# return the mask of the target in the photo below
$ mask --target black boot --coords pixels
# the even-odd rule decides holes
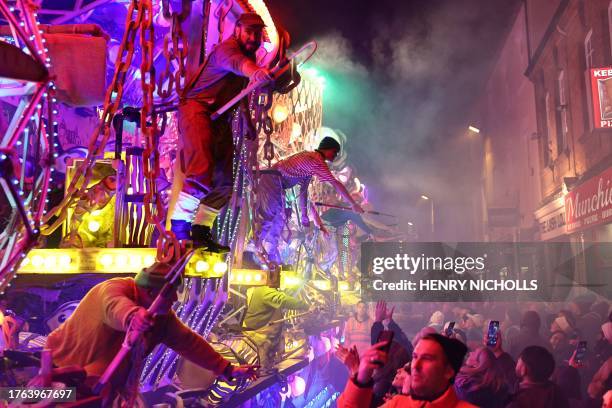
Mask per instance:
[[[205,247],[209,252],[225,253],[230,251],[230,247],[222,245],[218,243],[213,239],[210,227],[199,225],[191,225],[191,236],[193,241],[194,247]]]
[[[191,240],[191,229],[192,225],[188,222],[183,220],[171,220],[171,230],[175,235],[178,240]]]

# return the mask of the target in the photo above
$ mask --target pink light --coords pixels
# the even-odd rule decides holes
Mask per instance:
[[[304,379],[299,376],[296,375],[290,385],[292,397],[296,398],[304,394],[306,386],[306,383]]]
[[[324,348],[326,353],[330,351],[332,347],[330,339],[326,337],[322,337],[322,341],[324,345]]]

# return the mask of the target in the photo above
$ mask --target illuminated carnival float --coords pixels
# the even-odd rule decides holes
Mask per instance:
[[[196,249],[190,255],[184,270],[185,281],[174,309],[182,321],[207,339],[229,360],[239,364],[258,364],[258,348],[240,328],[249,288],[268,284],[271,267],[253,245],[258,171],[296,152],[314,149],[325,135],[346,143],[345,135],[322,126],[324,81],[314,68],[299,64],[317,48],[313,42],[301,48],[302,54],[289,52],[289,34],[276,25],[262,0],[167,0],[66,0],[60,1],[0,0],[0,185],[0,290],[12,310],[24,323],[17,348],[25,353],[41,351],[48,333],[59,326],[73,312],[82,296],[95,284],[114,276],[130,276],[157,261],[172,261],[184,249],[167,229],[167,213],[177,195],[171,182],[182,177],[177,160],[177,93],[213,47],[232,32],[237,16],[253,10],[266,22],[264,44],[257,53],[261,64],[275,65],[296,54],[285,69],[286,85],[280,94],[257,88],[247,95],[258,138],[250,140],[236,112],[232,126],[235,148],[233,194],[229,204],[218,217],[214,230],[217,239],[232,249],[228,255]],[[329,407],[339,391],[320,375],[341,335],[340,307],[353,301],[358,287],[356,230],[349,222],[326,237],[291,220],[283,232],[281,286],[320,308],[310,314],[285,313],[284,351],[273,371],[256,380],[227,383],[180,359],[174,351],[160,345],[147,357],[140,380],[140,390],[145,400],[197,406],[271,406]],[[350,168],[344,150],[332,169],[351,192],[367,202],[367,190]],[[337,203],[335,193],[318,182],[311,186],[312,201],[323,205]],[[6,360],[3,381],[15,381],[29,368]],[[296,191],[288,193],[289,204],[297,215]]]

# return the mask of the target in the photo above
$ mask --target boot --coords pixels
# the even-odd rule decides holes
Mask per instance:
[[[218,243],[213,239],[210,227],[202,225],[195,225],[195,224],[191,226],[191,235],[193,242],[194,247],[205,247],[209,252],[223,253],[230,252],[230,247],[222,245]]]
[[[183,220],[171,220],[171,230],[175,235],[178,240],[191,240],[191,234],[190,236],[191,228],[191,223]]]

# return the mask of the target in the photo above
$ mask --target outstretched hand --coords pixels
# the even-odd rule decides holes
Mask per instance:
[[[338,344],[335,354],[338,359],[348,368],[350,377],[351,376],[355,375],[358,371],[360,363],[360,359],[356,346],[352,346],[350,349]]]
[[[384,320],[392,320],[393,315],[395,307],[393,307],[390,309],[387,308],[387,304],[386,302],[381,300],[377,302],[375,312],[375,321],[380,322]]]

